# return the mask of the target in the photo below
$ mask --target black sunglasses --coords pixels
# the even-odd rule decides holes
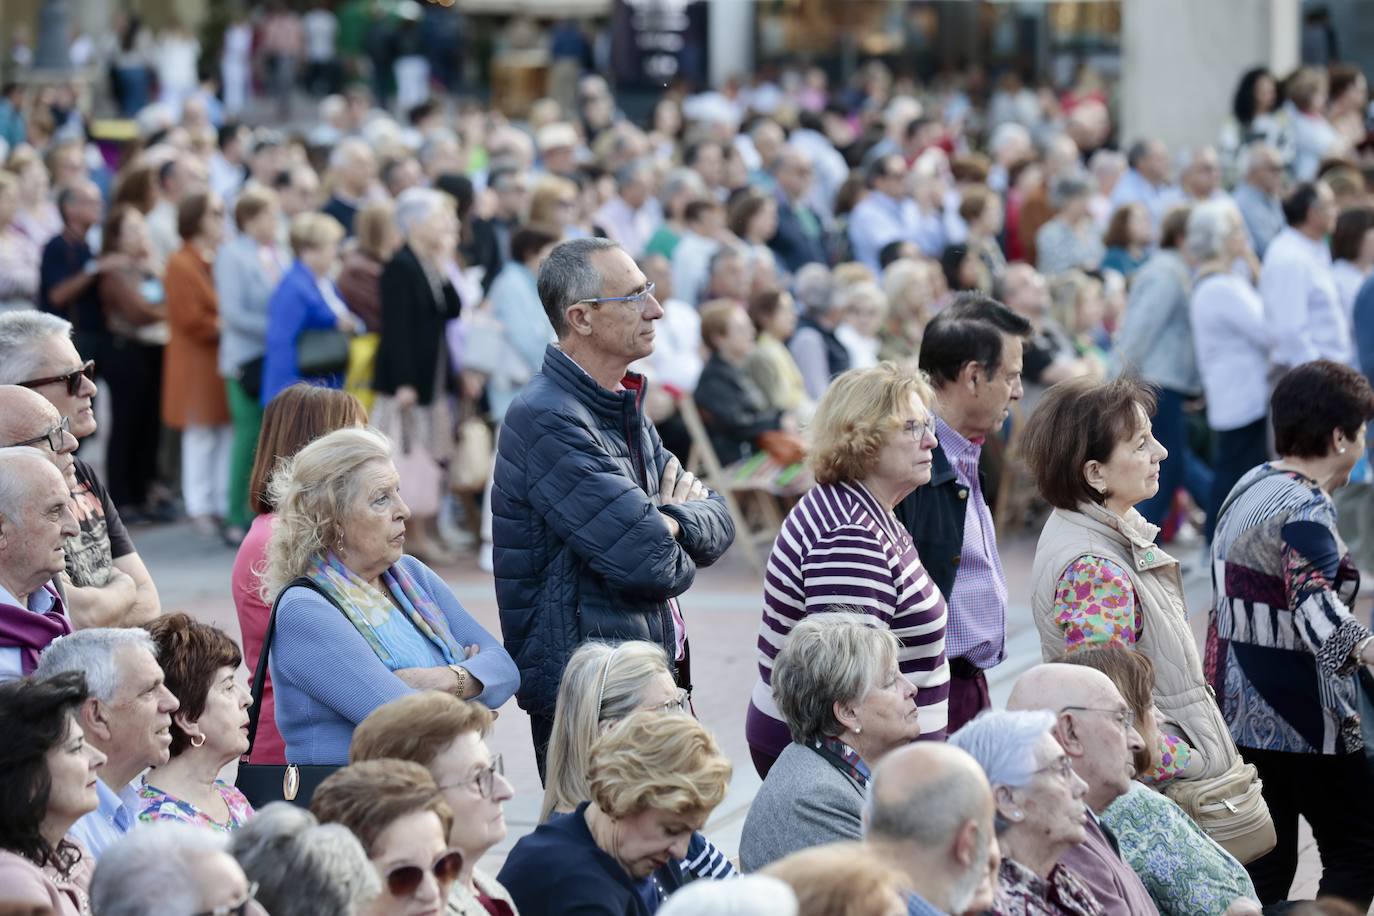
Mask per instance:
[[[412,896],[419,887],[424,878],[425,870],[419,865],[403,865],[390,870],[385,877],[388,890],[392,896],[400,898]],[[450,884],[456,879],[463,866],[463,854],[457,850],[450,850],[439,857],[431,866],[431,870],[440,884]]]
[[[94,360],[87,360],[81,367],[68,373],[61,375],[25,381],[17,383],[22,387],[35,388],[59,382],[64,382],[69,396],[76,396],[80,390],[82,376],[94,382],[96,377]]]

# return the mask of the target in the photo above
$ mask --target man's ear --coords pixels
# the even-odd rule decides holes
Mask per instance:
[[[587,306],[586,308],[569,306],[564,313],[564,318],[569,330],[567,336],[590,336],[592,329],[589,321],[591,308]]]
[[[975,820],[969,819],[963,825],[956,834],[953,850],[954,858],[958,863],[966,868],[973,868],[978,853],[979,827]]]
[[[1061,714],[1057,717],[1052,733],[1056,740],[1067,755],[1075,759],[1082,757],[1086,749],[1075,718],[1070,714]]]
[[[971,394],[976,392],[977,386],[986,381],[986,374],[982,366],[975,360],[969,360],[960,367],[957,377],[957,384],[967,389]]]
[[[94,697],[89,697],[80,705],[79,716],[83,731],[88,735],[104,743],[109,743],[112,738],[113,731],[110,723],[106,704]]]

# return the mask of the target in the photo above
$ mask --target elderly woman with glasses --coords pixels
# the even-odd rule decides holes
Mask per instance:
[[[1091,816],[1083,802],[1088,786],[1074,771],[1073,763],[1054,736],[1055,714],[1045,711],[986,711],[953,735],[948,742],[972,755],[982,767],[992,788],[996,809],[995,822],[1002,861],[998,877],[997,900],[990,912],[999,916],[1028,916],[1035,913],[1056,916],[1100,916],[1105,912],[1085,882],[1059,861],[1064,854],[1086,840],[1084,819]]]
[[[561,679],[550,742],[547,753],[547,780],[540,821],[545,821],[557,814],[569,813],[591,797],[588,776],[591,747],[612,727],[636,711],[654,711],[664,713],[691,713],[688,692],[676,685],[664,650],[652,642],[632,640],[616,644],[601,642],[586,642],[572,655]],[[690,875],[700,878],[726,878],[736,873],[728,858],[699,832],[692,836],[683,864]]]
[[[485,853],[506,838],[507,828],[502,806],[514,795],[511,783],[505,779],[501,755],[492,753],[485,740],[495,716],[485,708],[436,691],[422,691],[399,699],[371,713],[355,731],[350,752],[350,762],[386,759],[411,760],[428,768],[454,815],[448,843],[463,853],[464,865],[450,891],[446,911],[449,916],[516,916],[509,892],[488,874],[475,867]]]
[[[382,884],[382,892],[362,911],[365,916],[393,916],[398,913],[439,914],[465,864],[463,852],[450,846],[448,838],[453,828],[453,813],[428,770],[416,762],[393,759],[380,759],[351,764],[330,775],[313,794],[310,809],[322,824],[337,823],[346,827],[360,840]]]
[[[799,850],[827,842],[860,839],[863,808],[873,768],[889,752],[916,739],[921,732],[916,689],[899,668],[900,643],[894,634],[871,616],[858,613],[811,614],[791,631],[772,666],[773,695],[793,737],[768,773],[749,810],[740,841],[741,865],[752,872]]]
[[[823,610],[861,609],[898,637],[896,660],[901,675],[920,689],[921,735],[938,740],[945,736],[950,671],[944,653],[946,602],[927,574],[910,535],[892,511],[908,494],[931,479],[931,451],[936,445],[933,391],[921,373],[886,362],[872,368],[845,372],[828,387],[810,424],[811,447],[809,461],[817,483],[789,513],[768,560],[764,606],[758,643],[760,679],[755,683],[745,729],[756,769],[763,776],[793,739],[775,697],[771,679],[776,657],[789,632],[808,615]]]

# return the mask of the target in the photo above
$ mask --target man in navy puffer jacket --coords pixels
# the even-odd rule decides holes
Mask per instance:
[[[538,276],[539,295],[559,340],[547,348],[542,368],[511,404],[500,431],[492,495],[494,568],[504,644],[522,672],[518,703],[529,713],[541,778],[560,678],[570,654],[585,640],[649,640],[661,646],[675,665],[680,686],[689,687],[684,623],[675,600],[692,585],[697,567],[714,563],[732,543],[735,529],[724,500],[680,467],[643,413],[644,378],[628,371],[629,364],[652,353],[655,321],[664,315],[643,274],[624,250],[605,239],[579,239],[560,244],[549,255]]]

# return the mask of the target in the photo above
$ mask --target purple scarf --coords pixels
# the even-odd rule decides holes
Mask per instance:
[[[53,640],[72,633],[71,621],[65,615],[61,599],[45,585],[44,589],[53,595],[54,603],[48,611],[38,613],[23,607],[0,603],[0,647],[20,649],[22,673],[27,677],[36,668],[40,654]]]

